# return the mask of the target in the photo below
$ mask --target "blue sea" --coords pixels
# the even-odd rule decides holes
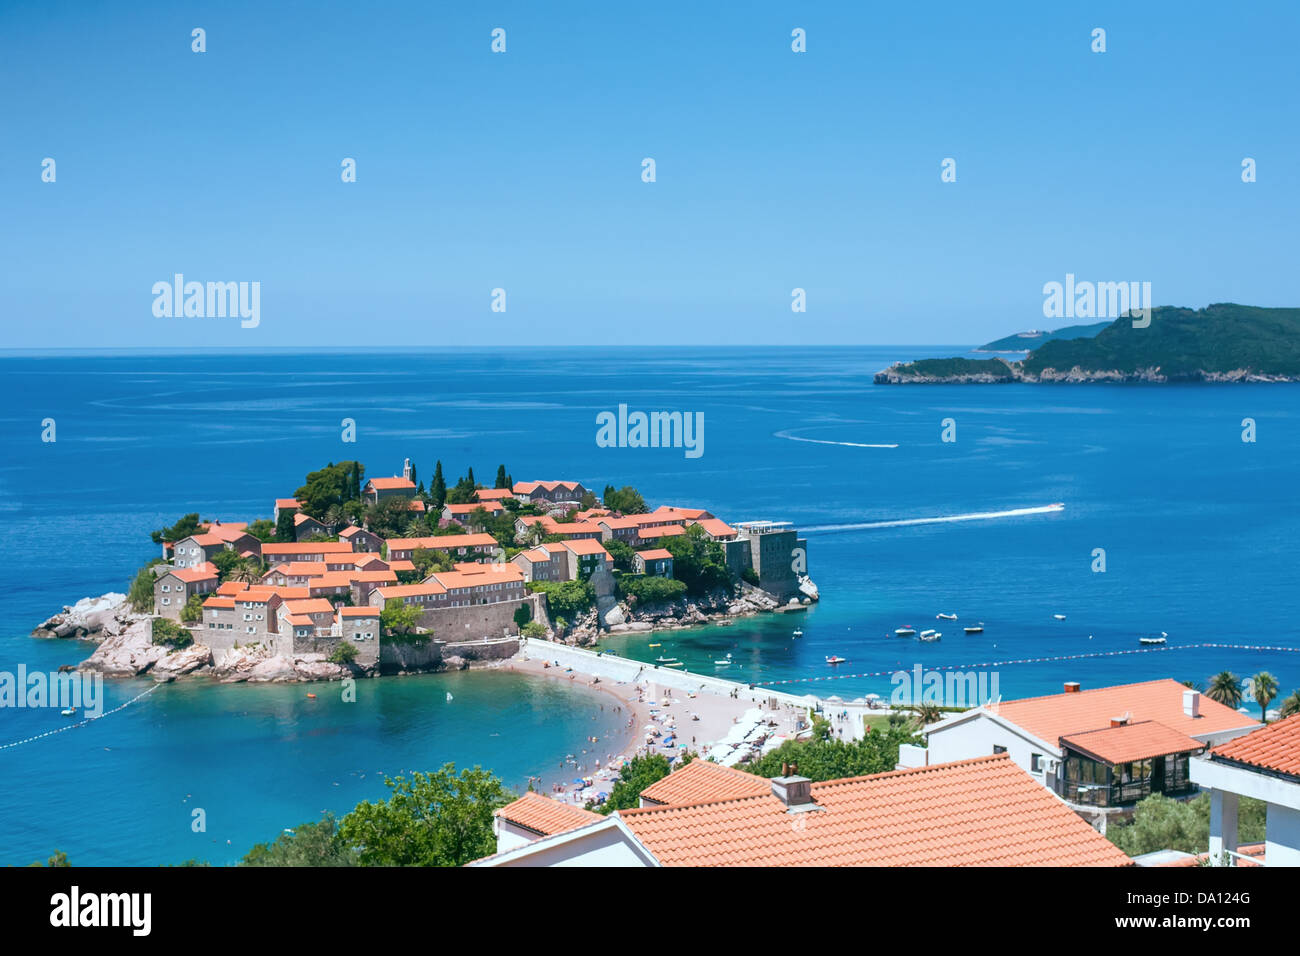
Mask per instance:
[[[665,652],[706,673],[729,652],[727,677],[827,695],[890,694],[892,671],[974,664],[997,673],[1003,698],[1056,692],[1067,679],[1091,686],[1164,677],[1204,682],[1212,673],[1272,671],[1286,696],[1300,685],[1300,638],[1293,609],[1300,581],[1295,483],[1300,470],[1300,387],[1285,385],[873,386],[871,374],[895,360],[960,353],[963,347],[587,348],[402,352],[8,354],[0,358],[5,456],[0,468],[0,538],[8,572],[0,579],[0,670],[47,670],[85,658],[90,646],[29,638],[31,627],[77,598],[125,588],[138,567],[157,552],[148,533],[190,510],[227,521],[269,517],[274,498],[292,495],[306,472],[332,461],[360,458],[371,477],[396,474],[409,456],[427,484],[439,458],[450,482],[469,467],[488,485],[502,462],[516,480],[573,478],[600,492],[607,483],[636,486],[650,503],[704,507],[726,520],[790,521],[807,532],[809,569],[823,600],[805,614],[771,616],[668,635],[654,651],[644,636],[607,639],[609,649],[646,660]],[[76,864],[230,863],[286,827],[386,795],[383,775],[453,763],[488,767],[517,789],[533,774],[559,780],[563,758],[618,730],[622,719],[589,691],[523,676],[482,672],[362,681],[356,703],[343,703],[329,686],[267,686],[170,684],[93,724],[0,751],[0,864],[26,863],[62,848]],[[704,412],[704,455],[687,459],[683,449],[610,449],[596,446],[596,414],[618,408]],[[67,724],[57,711],[0,710],[0,745]],[[1060,501],[1062,511],[971,520],[894,524],[1043,507]],[[137,679],[108,683],[109,708],[153,686]],[[891,636],[902,623],[942,630],[930,645]],[[1139,654],[1138,636],[1165,631],[1165,647]],[[57,442],[40,441],[45,418],[56,420]],[[342,442],[343,419],[356,420],[356,443]],[[1256,421],[1257,442],[1242,442],[1244,418]],[[964,636],[962,624],[983,621],[985,634]],[[202,809],[207,831],[193,832],[194,810]],[[944,419],[952,419],[956,441],[942,441]],[[1104,549],[1106,571],[1094,572],[1095,549]],[[848,659],[832,671],[827,654]]]

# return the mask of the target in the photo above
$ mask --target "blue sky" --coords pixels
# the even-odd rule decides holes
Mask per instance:
[[[1151,281],[1157,304],[1300,305],[1293,282],[1300,154],[1295,49],[1300,4],[1047,3],[949,6],[862,3],[648,4],[428,3],[8,3],[0,7],[0,261],[4,261],[2,348],[674,343],[975,343],[1044,324],[1042,283],[1065,278]],[[227,318],[154,318],[152,284],[179,272],[193,280],[261,282],[261,325],[250,330]],[[808,53],[790,52],[792,28],[807,30]],[[358,182],[340,182],[342,158],[357,159]],[[807,289],[808,312],[790,312],[792,288]],[[207,53],[191,53],[191,28],[207,30]],[[943,158],[957,159],[957,183],[940,183]],[[490,52],[492,28],[507,30],[507,53]],[[1090,51],[1092,28],[1107,29],[1107,53]],[[657,183],[641,182],[642,157],[657,160]],[[1257,160],[1258,182],[1242,184],[1240,162]],[[42,158],[57,160],[57,182],[41,183]],[[490,311],[494,287],[506,288],[507,312]]]

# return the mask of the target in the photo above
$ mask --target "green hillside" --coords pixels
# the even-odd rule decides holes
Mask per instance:
[[[1103,321],[1087,325],[1074,325],[1048,332],[1039,332],[1033,335],[1023,334],[1015,334],[1004,337],[979,347],[976,351],[986,352],[1029,351],[1051,341],[1066,339],[1091,338],[1110,325],[1111,321]]]
[[[1258,375],[1300,376],[1300,309],[1260,308],[1227,303],[1196,310],[1174,307],[1153,308],[1149,328],[1134,328],[1130,318],[1118,319],[1091,339],[1050,341],[1030,353],[1020,366],[1027,376],[1039,377],[1047,368],[1062,372],[1078,367],[1085,372],[1117,372],[1129,374],[1156,367],[1164,378],[1187,379],[1242,370]]]

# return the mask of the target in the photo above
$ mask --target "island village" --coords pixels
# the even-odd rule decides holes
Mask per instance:
[[[433,494],[423,492],[408,458],[400,475],[362,479],[363,469],[351,462],[338,481],[355,483],[360,505],[349,518],[342,512],[349,490],[341,486],[331,502],[276,498],[269,522],[190,520],[188,534],[161,541],[162,559],[148,566],[153,620],[147,648],[108,642],[88,665],[116,677],[148,671],[161,680],[198,672],[232,680],[305,680],[441,669],[512,657],[519,650],[521,636],[560,638],[575,644],[593,644],[599,634],[688,625],[709,619],[805,606],[818,596],[806,572],[806,543],[789,524],[762,520],[730,524],[704,509],[674,505],[649,509],[634,488],[616,489],[607,504],[577,481],[505,481],[502,467],[497,487],[478,487],[471,474],[449,490],[436,474]]]

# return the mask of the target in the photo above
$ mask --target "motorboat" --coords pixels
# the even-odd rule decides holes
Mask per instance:
[[[936,619],[939,619],[951,621],[956,621],[959,617],[954,613],[941,613],[936,614]]]
[[[899,637],[911,637],[915,636],[917,632],[914,626],[906,625],[896,629],[894,634]]]
[[[1058,613],[1052,616],[1057,620],[1062,621],[1066,619],[1066,615]]]
[[[793,638],[802,638],[804,632],[800,629],[796,628],[792,633]]]
[[[61,716],[75,716],[76,712],[76,708],[67,708],[62,710],[61,711]]]
[[[717,659],[713,661],[716,666],[728,666],[732,663],[731,656],[730,652],[725,659]]]
[[[982,622],[978,624],[965,626],[963,629],[966,634],[976,634],[983,633],[984,629]]]
[[[833,665],[845,662],[847,660],[841,657],[832,655],[825,658],[827,664]]]
[[[658,648],[662,646],[662,644],[660,643],[650,643],[648,648]]]
[[[667,657],[661,656],[656,659],[656,663],[663,664],[667,664],[676,662],[678,660],[674,657]]]
[[[1139,638],[1139,643],[1146,645],[1161,645],[1167,643],[1167,632],[1162,632],[1157,636],[1155,635],[1143,636]]]
[[[684,667],[684,662],[677,661],[673,661],[666,664],[666,666],[671,667]]]
[[[928,629],[921,632],[917,639],[924,641],[937,641],[942,637],[942,633],[933,629]]]

